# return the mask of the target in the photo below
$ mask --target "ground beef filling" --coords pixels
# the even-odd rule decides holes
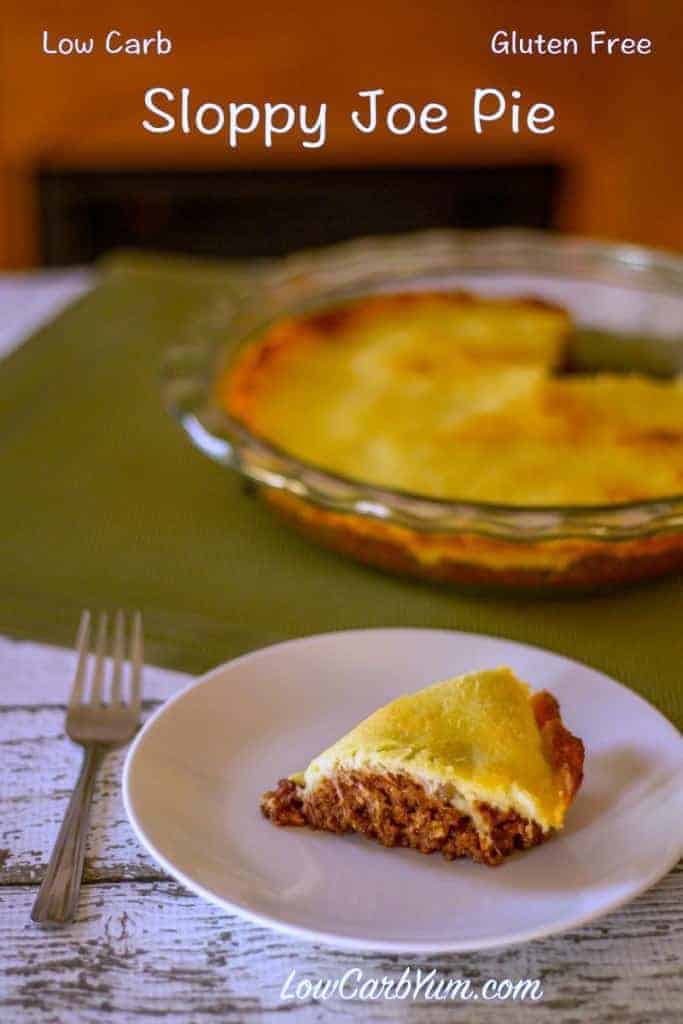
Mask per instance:
[[[449,860],[465,856],[494,867],[515,850],[528,848],[538,844],[546,837],[539,825],[512,812],[501,812],[485,804],[478,804],[476,810],[481,822],[478,828],[470,816],[456,809],[450,801],[428,794],[422,786],[405,775],[342,771],[332,779],[324,779],[305,800],[302,787],[288,779],[280,780],[277,789],[264,794],[261,803],[262,814],[279,826],[304,826],[337,833],[358,832],[389,847],[397,846],[408,847],[427,854],[439,851]]]

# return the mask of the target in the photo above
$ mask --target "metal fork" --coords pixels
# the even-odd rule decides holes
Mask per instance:
[[[63,924],[72,920],[75,914],[80,890],[91,801],[96,774],[107,751],[130,740],[135,733],[140,715],[143,654],[142,620],[139,612],[134,614],[130,650],[130,669],[128,685],[124,687],[125,619],[122,611],[117,611],[114,628],[113,659],[108,699],[105,703],[105,655],[107,646],[108,624],[107,614],[100,614],[97,630],[93,670],[87,687],[87,668],[90,628],[90,612],[84,611],[81,617],[77,638],[78,663],[67,710],[66,731],[71,740],[84,747],[82,767],[49,862],[47,870],[31,912],[32,920],[41,924]]]

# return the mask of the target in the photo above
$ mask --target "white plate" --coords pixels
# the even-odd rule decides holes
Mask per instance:
[[[440,630],[380,629],[332,633],[276,645],[220,666],[165,704],[146,725],[129,752],[124,771],[124,800],[130,820],[142,843],[165,870],[190,889],[219,906],[294,935],[346,949],[422,953],[473,950],[519,942],[572,928],[611,910],[645,890],[671,868],[681,853],[683,813],[682,745],[679,733],[660,713],[628,689],[586,666],[541,650],[495,638]],[[282,777],[305,767],[310,759],[372,711],[397,696],[461,672],[507,664],[535,688],[547,688],[559,698],[566,724],[586,742],[586,776],[563,833],[536,849],[514,856],[497,869],[382,846],[361,838],[274,827],[259,812],[259,796]]]

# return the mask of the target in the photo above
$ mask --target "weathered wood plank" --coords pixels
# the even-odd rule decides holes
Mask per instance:
[[[637,1024],[652,1020],[678,1024],[683,997],[683,979],[680,972],[681,920],[678,906],[683,872],[671,874],[648,898],[642,898],[608,919],[569,934],[494,953],[412,959],[345,954],[301,943],[226,915],[168,882],[93,884],[84,888],[77,922],[67,929],[42,931],[28,921],[33,887],[6,888],[2,891],[0,993],[3,1021],[122,1022],[160,1016],[171,1022],[233,1021],[291,1019],[308,1022],[339,1018],[345,1009],[352,1018],[367,1021],[414,1020],[442,1023],[456,1015],[451,1003],[386,1001],[376,1002],[311,1001],[296,1005],[281,999],[282,985],[292,969],[298,979],[336,978],[350,968],[359,968],[365,976],[398,978],[407,965],[470,980],[475,991],[488,979],[542,979],[543,999],[537,1002],[495,1004],[512,1024],[531,1018],[539,1024],[571,1024],[583,1020]],[[461,1018],[475,1023],[492,1020],[492,1003],[455,1004]]]
[[[64,734],[64,709],[35,707],[0,711],[0,884],[23,884],[36,882],[42,876],[79,770],[81,752]],[[122,800],[120,782],[125,751],[117,750],[108,754],[96,784],[86,856],[85,876],[87,880],[115,880],[127,878],[164,878],[164,874],[151,860],[134,837],[126,818]]]
[[[23,884],[35,882],[41,877],[78,772],[81,753],[64,735],[65,704],[77,661],[73,650],[0,638],[0,762],[3,767],[0,777],[0,884]],[[85,873],[86,880],[105,880],[163,878],[163,874],[136,842],[125,817],[120,790],[120,780],[125,751],[114,751],[108,756],[96,785],[91,828],[88,838]],[[146,665],[144,681],[145,715],[189,682],[191,676]]]

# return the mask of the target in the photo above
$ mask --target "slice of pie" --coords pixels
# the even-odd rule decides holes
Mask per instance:
[[[357,832],[389,846],[409,847],[424,853],[439,851],[448,859],[465,856],[494,867],[510,853],[537,845],[563,826],[565,815],[583,779],[584,746],[563,724],[556,699],[546,691],[534,693],[506,667],[463,675],[398,699],[381,708],[311,762],[305,772],[280,781],[276,789],[262,795],[261,812],[275,824],[301,826],[338,833]]]

